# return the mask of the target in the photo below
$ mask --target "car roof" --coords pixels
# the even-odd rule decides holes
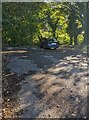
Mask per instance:
[[[58,41],[54,38],[50,38],[50,39],[47,40],[49,41]]]

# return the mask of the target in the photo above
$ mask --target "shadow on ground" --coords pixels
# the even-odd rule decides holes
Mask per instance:
[[[26,53],[21,53],[9,54],[12,56],[9,58],[16,57],[23,59],[29,60],[31,59],[34,64],[37,64],[37,67],[41,69],[41,71],[33,71],[35,72],[28,71],[28,73],[23,74],[24,80],[18,81],[12,78],[13,81],[9,81],[9,77],[7,80],[9,85],[13,86],[13,90],[15,90],[14,88],[15,84],[14,82],[16,81],[16,84],[19,83],[20,86],[16,88],[20,92],[16,93],[19,95],[20,103],[19,107],[18,107],[17,111],[13,112],[12,112],[11,116],[13,117],[28,118],[70,118],[80,118],[88,116],[87,115],[86,109],[87,111],[87,100],[86,102],[87,96],[87,75],[88,77],[87,68],[87,60],[85,52],[83,55],[79,50],[74,50],[74,48],[67,49],[67,51],[65,47],[65,49],[56,50],[56,51],[47,50],[29,51],[24,52]],[[6,90],[10,89],[7,86]],[[5,95],[6,91],[2,94]],[[12,91],[13,94],[16,91]],[[17,75],[16,79],[19,77]]]

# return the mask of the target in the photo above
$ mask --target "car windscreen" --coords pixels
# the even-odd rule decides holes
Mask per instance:
[[[57,42],[57,40],[55,39],[49,39],[48,43],[49,42],[52,43],[53,42]]]

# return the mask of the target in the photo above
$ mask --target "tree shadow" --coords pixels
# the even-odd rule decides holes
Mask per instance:
[[[40,116],[44,118],[52,118],[56,117],[65,118],[63,117],[70,118],[78,118],[85,117],[86,115],[86,109],[85,105],[86,97],[85,98],[77,92],[74,91],[78,91],[76,87],[74,86],[77,86],[77,88],[80,84],[85,82],[86,85],[86,80],[84,80],[83,76],[87,77],[87,68],[85,64],[87,63],[85,56],[86,55],[82,56],[80,52],[72,50],[67,50],[63,49],[65,50],[61,50],[51,51],[47,50],[32,52],[32,53],[28,51],[27,53],[18,54],[14,54],[20,58],[25,59],[30,59],[30,58],[34,60],[34,63],[37,63],[37,66],[41,68],[43,68],[43,70],[39,72],[35,71],[36,72],[29,71],[29,73],[25,74],[24,75],[25,79],[26,80],[22,81],[22,93],[20,93],[20,96],[22,96],[22,104],[21,102],[22,108],[18,110],[15,114],[16,117],[19,118],[39,118]],[[49,59],[43,57],[43,54],[50,56],[52,56],[57,59],[57,62],[53,62],[55,61],[51,58],[53,57],[49,57]],[[48,67],[44,68],[46,67],[42,67],[46,65]],[[82,110],[84,107],[84,111]],[[81,88],[80,86],[79,91]],[[82,64],[83,61],[83,66]],[[52,116],[55,115],[54,117]],[[68,84],[68,88],[67,86]],[[74,112],[75,110],[75,114]]]

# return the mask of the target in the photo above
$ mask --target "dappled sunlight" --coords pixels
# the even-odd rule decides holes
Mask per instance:
[[[31,76],[33,80],[37,80],[36,81],[44,78],[45,76],[45,74],[39,73],[36,74]],[[26,78],[29,79],[29,76]]]
[[[55,65],[52,66],[54,67],[49,68],[48,71],[52,73],[52,71],[54,75],[55,74],[59,73],[57,74],[61,73],[62,74],[64,70],[65,73],[62,75],[65,75],[67,73],[69,73],[69,76],[73,74],[77,74],[75,73],[79,74],[80,72],[80,74],[85,71],[86,73],[87,69],[87,61],[85,57],[80,56],[80,58],[77,58],[77,55],[76,57],[68,56],[70,57],[65,57],[63,60],[59,61],[60,62]]]
[[[74,83],[76,84],[78,89],[77,90],[78,94],[82,96],[82,97],[86,96],[87,98],[87,77],[84,76],[84,74],[87,74],[87,61],[86,57],[82,57],[81,55],[78,55],[75,57],[71,57],[73,56],[66,57],[60,62],[56,65],[51,68],[48,69],[49,73],[49,74],[53,75],[53,74],[58,76],[59,80],[60,78],[64,79],[68,79],[67,83],[69,80],[70,82],[71,83],[73,84],[68,84],[69,85],[72,87]],[[78,56],[78,58],[76,57]],[[78,84],[77,82],[78,80]]]
[[[25,80],[27,80],[28,83],[27,83],[29,87],[25,86],[30,89],[28,90],[27,91],[32,91],[32,95],[29,96],[30,92],[27,92],[25,91],[23,98],[23,105],[25,105],[26,106],[22,107],[23,110],[22,114],[27,115],[29,118],[31,115],[32,114],[28,115],[26,114],[28,113],[24,113],[25,111],[26,110],[31,112],[32,108],[34,110],[34,114],[34,115],[33,119],[35,117],[38,118],[50,118],[54,116],[54,118],[59,118],[60,116],[62,117],[68,115],[70,110],[74,111],[73,110],[73,107],[76,103],[78,107],[79,105],[79,103],[77,102],[81,101],[81,98],[82,97],[82,99],[86,99],[87,95],[87,90],[86,83],[83,83],[80,79],[81,83],[78,82],[76,89],[75,88],[74,83],[75,77],[74,79],[72,78],[73,74],[70,74],[70,79],[67,80],[69,81],[65,81],[65,77],[63,78],[57,77],[61,75],[59,75],[55,76],[55,72],[51,71],[52,72],[53,72],[50,77],[50,72],[47,71],[47,73],[42,75],[43,74],[39,73],[29,76],[27,76]],[[77,113],[79,108],[75,107],[75,111],[70,115],[75,116]],[[42,94],[43,96],[40,100],[39,98]],[[78,72],[82,72],[77,70],[78,76],[79,74]],[[67,72],[71,72],[72,67],[71,69],[70,67],[70,71]],[[60,63],[59,62],[59,66],[55,66],[58,67],[60,66]],[[46,82],[42,82],[46,80]],[[48,105],[48,101],[50,101],[49,103]],[[54,66],[53,68],[50,69],[54,69]],[[61,68],[64,70],[66,69]],[[31,96],[36,95],[33,97]],[[31,106],[34,106],[34,108],[32,107]],[[60,68],[59,71],[60,73]],[[77,97],[80,96],[81,96],[81,97]],[[63,75],[65,76],[65,74]],[[31,88],[32,86],[32,90]],[[32,102],[31,100],[32,98]],[[41,82],[38,82],[39,81]],[[38,94],[40,95],[37,95]],[[33,102],[34,101],[36,102]]]
[[[3,10],[2,14],[3,18],[2,47],[2,51],[0,51],[2,67],[2,79],[3,111],[3,117],[6,118],[66,118],[77,118],[86,117],[87,101],[87,83],[89,86],[89,83],[87,82],[89,74],[87,70],[88,70],[87,50],[87,34],[86,36],[87,30],[87,25],[88,5],[86,2],[74,2],[70,3],[66,2],[61,3],[59,2],[53,2],[47,3],[47,0],[46,3],[38,2],[20,3],[22,2],[4,3],[2,5]],[[37,48],[43,44],[43,48],[45,48],[46,42],[51,39],[49,38],[58,40],[49,44],[49,42],[46,44],[52,49],[58,45],[59,47],[54,50]]]
[[[10,50],[8,51],[2,51],[0,52],[1,54],[5,54],[18,53],[26,53],[28,51],[24,50],[11,50],[13,51]]]
[[[60,114],[58,113],[58,109],[56,107],[54,108],[55,107],[47,109],[40,113],[38,117],[41,118],[59,118]],[[58,116],[58,114],[59,114],[59,115]],[[56,117],[57,116],[59,117]]]
[[[70,3],[64,2],[63,3],[57,2],[53,2],[47,3],[47,0],[46,3],[36,2],[23,3],[19,2],[13,3],[5,3],[2,5],[3,11],[2,15],[3,17],[2,47],[2,51],[0,51],[2,67],[2,90],[3,102],[2,107],[3,111],[3,118],[18,118],[22,119],[27,118],[71,118],[76,118],[87,117],[87,85],[89,85],[88,80],[89,73],[88,72],[87,44],[87,34],[86,36],[87,30],[87,19],[86,15],[88,15],[88,4],[85,2],[79,2],[81,3],[75,2]],[[45,49],[48,45],[51,49]],[[56,41],[51,40],[56,38]],[[57,46],[57,49],[53,48]]]
[[[54,93],[55,95],[55,93],[60,91],[61,89],[62,91],[62,87],[57,85],[53,86],[55,85],[51,85],[47,90],[47,94],[49,94],[45,97],[47,97],[47,99],[53,96]]]
[[[20,82],[21,88],[21,89],[18,94],[19,96],[20,102],[19,109],[18,107],[16,114],[14,111],[13,115],[15,119],[15,117],[22,118],[57,118],[69,116],[77,116],[77,115],[81,116],[82,112],[82,107],[81,109],[80,104],[85,106],[83,101],[84,99],[84,102],[87,97],[87,86],[86,88],[87,82],[87,61],[86,57],[81,54],[77,54],[71,53],[67,54],[63,54],[63,52],[59,50],[59,54],[58,51],[51,52],[53,51],[44,50],[44,52],[36,51],[38,52],[30,52],[30,54],[24,55],[26,54],[22,54],[14,57],[14,55],[11,60],[9,61],[13,63],[11,66],[15,65],[16,69],[16,71],[19,66],[19,62],[20,64],[20,69],[24,63],[25,69],[23,72],[24,80]],[[32,71],[30,67],[26,74],[26,71],[28,67],[28,62],[34,63],[41,70]],[[46,69],[44,69],[44,66],[46,66]],[[79,109],[81,113],[77,113],[79,112]],[[34,65],[30,66],[33,67]],[[9,73],[8,75],[5,76],[9,76]],[[9,68],[12,69],[12,68],[13,67]],[[39,66],[40,63],[40,68]]]

